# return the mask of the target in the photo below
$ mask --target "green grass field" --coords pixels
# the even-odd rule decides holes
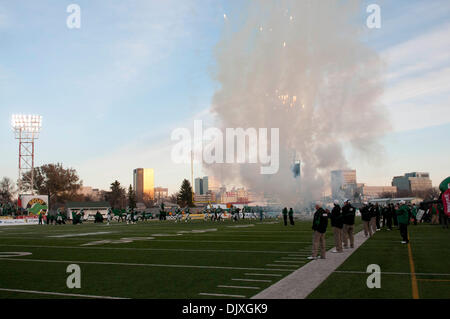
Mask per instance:
[[[131,225],[123,223],[105,224],[13,226],[0,228],[0,298],[71,298],[70,294],[130,298],[178,298],[182,299],[217,298],[250,298],[307,263],[306,256],[310,255],[312,230],[310,222],[296,222],[295,226],[286,226],[268,219],[263,222],[246,220],[235,223],[229,221],[218,223],[198,221],[183,223],[152,221]],[[411,298],[411,278],[406,275],[382,277],[382,289],[364,289],[366,274],[334,273],[310,296],[316,298]],[[339,270],[351,270],[364,271],[368,263],[378,263],[383,271],[409,272],[407,247],[399,245],[399,232],[379,232],[376,237],[366,242]],[[448,234],[434,226],[411,227],[412,247],[417,272],[434,272],[449,273]],[[434,282],[418,281],[420,297],[449,297],[449,282]],[[66,281],[69,274],[65,270],[69,264],[78,264],[81,269],[81,289],[67,289]],[[327,234],[327,248],[334,246],[330,230]],[[24,252],[32,254],[22,256],[8,256],[7,252]],[[439,248],[433,245],[434,240],[439,240],[442,244]],[[60,293],[64,295],[47,295],[40,292]],[[419,245],[419,238],[424,238],[424,242]]]
[[[413,285],[415,284],[417,288],[415,297],[427,299],[427,298],[450,299],[450,230],[442,228],[438,225],[409,225],[408,229],[410,240],[410,247],[411,253],[408,252],[408,245],[401,245],[399,231],[379,231],[372,239],[368,240],[313,292],[307,298],[371,298],[408,299],[413,298]],[[368,289],[366,283],[369,274],[365,272],[369,264],[376,264],[380,266],[381,272],[381,288]],[[411,274],[411,265],[413,265],[415,273],[415,280]]]

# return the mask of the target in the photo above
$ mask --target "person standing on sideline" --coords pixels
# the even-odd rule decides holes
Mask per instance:
[[[371,214],[370,209],[366,202],[365,202],[363,206],[360,210],[361,215],[361,219],[363,224],[364,233],[366,238],[372,236],[372,228],[370,222],[371,224]]]
[[[341,208],[338,201],[336,200],[335,199],[333,209],[332,209],[330,218],[331,220],[331,225],[333,229],[334,238],[335,242],[335,249],[331,252],[336,253],[342,253],[343,251],[342,245],[343,241],[342,237],[343,231],[343,221],[341,212]]]
[[[430,209],[431,215],[431,224],[438,224],[439,222],[439,213],[438,208],[436,203],[433,203]]]
[[[417,214],[418,210],[416,205],[414,203],[411,209],[411,217],[412,217],[414,221],[414,224],[416,227],[417,223]]]
[[[290,208],[288,214],[289,216],[289,220],[291,225],[294,226],[293,211],[293,210],[294,209]]]
[[[342,248],[347,249],[349,246],[349,241],[350,243],[350,247],[354,249],[354,230],[355,218],[356,210],[351,204],[349,200],[346,200],[344,205],[342,209],[343,229],[343,237],[344,247]]]
[[[287,219],[288,211],[286,206],[284,209],[283,207],[282,213],[283,217],[284,225],[287,226]]]
[[[376,231],[380,231],[381,229],[380,225],[381,213],[381,208],[379,206],[377,202],[374,207],[375,211],[376,219]]]
[[[392,217],[393,215],[394,226],[398,228],[398,226],[397,211],[399,207],[398,204],[393,205],[393,213]]]
[[[407,205],[406,206],[405,201],[402,200],[400,203],[400,206],[396,213],[399,225],[401,237],[402,237],[402,244],[406,244],[409,242],[408,235],[407,227],[409,222],[409,209]]]
[[[321,255],[321,259],[326,259],[326,248],[325,235],[328,224],[328,219],[329,215],[321,206],[318,202],[315,206],[316,210],[314,216],[312,229],[314,230],[313,239],[312,255],[306,259],[318,259],[317,254],[318,256],[318,249],[320,246]]]
[[[38,214],[39,224],[40,225],[42,225],[43,214],[43,210],[40,210]]]
[[[444,206],[441,202],[439,205],[438,203],[438,207],[439,217],[440,223],[444,229],[447,228],[448,230],[448,217],[445,213],[444,208]]]
[[[392,219],[394,211],[393,205],[392,204],[388,204],[386,212],[386,218],[387,226],[387,230],[390,231],[392,230]]]
[[[369,226],[371,229],[373,235],[376,231],[376,211],[375,206],[371,203],[369,203],[370,221]]]

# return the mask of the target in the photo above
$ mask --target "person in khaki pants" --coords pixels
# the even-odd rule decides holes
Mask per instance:
[[[360,209],[361,215],[361,220],[362,220],[365,237],[371,237],[372,235],[371,217],[371,213],[370,208],[367,204],[368,203],[364,203],[363,207]]]
[[[371,229],[371,233],[374,234],[375,234],[376,230],[376,210],[375,206],[371,203],[369,203],[370,221],[369,226]]]
[[[343,243],[342,234],[343,236],[343,222],[341,212],[341,208],[338,201],[336,199],[334,202],[334,206],[331,212],[330,218],[331,220],[331,225],[333,229],[333,233],[335,242],[335,249],[331,252],[336,253],[342,253],[343,251],[342,245]]]
[[[308,259],[318,259],[317,254],[318,256],[318,249],[320,246],[321,255],[321,259],[326,259],[326,248],[325,235],[328,223],[329,214],[322,208],[320,204],[316,204],[316,211],[314,215],[313,224],[312,228],[314,231],[313,237],[313,241],[312,256],[308,257]]]
[[[346,249],[349,248],[349,241],[350,243],[350,247],[354,249],[354,233],[355,215],[356,211],[355,209],[351,204],[349,200],[346,200],[344,205],[342,209],[343,231],[343,239],[344,247],[342,248]]]

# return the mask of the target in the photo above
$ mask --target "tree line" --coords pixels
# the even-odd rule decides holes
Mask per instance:
[[[87,196],[80,193],[83,183],[75,169],[71,168],[64,168],[60,162],[56,164],[47,164],[34,168],[34,180],[33,185],[30,185],[31,171],[24,175],[21,182],[25,191],[28,192],[34,191],[40,195],[47,195],[49,198],[49,203],[52,208],[72,201],[79,202],[92,201],[93,199],[88,194]],[[110,186],[109,191],[102,191],[100,195],[100,200],[109,202],[112,208],[136,208],[137,203],[136,194],[131,184],[127,191],[117,179]],[[177,204],[183,207],[187,205],[193,208],[193,193],[191,183],[185,178],[181,185],[179,192],[171,195],[168,200]],[[18,189],[12,179],[5,177],[0,182],[0,202],[5,203],[11,203],[18,194]],[[146,206],[150,207],[154,205],[155,201],[147,195],[144,195],[143,201]]]

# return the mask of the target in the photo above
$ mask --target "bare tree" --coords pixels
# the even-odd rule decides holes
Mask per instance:
[[[12,202],[13,197],[16,193],[17,191],[15,186],[13,182],[10,178],[6,177],[4,177],[0,182],[0,202],[5,202],[3,203]]]

